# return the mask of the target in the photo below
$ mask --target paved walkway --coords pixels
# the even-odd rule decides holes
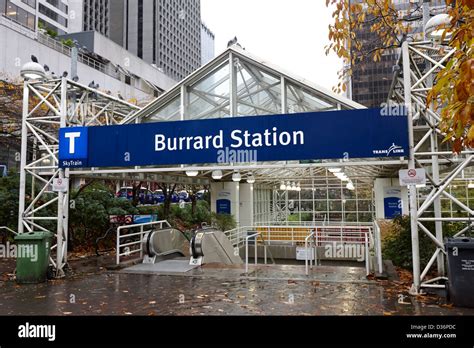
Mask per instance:
[[[162,275],[127,273],[123,271],[104,271],[82,275],[66,280],[57,280],[37,285],[18,285],[12,281],[0,281],[0,314],[5,315],[212,315],[416,315],[474,315],[474,309],[454,308],[444,304],[444,300],[436,297],[420,300],[408,297],[398,304],[398,293],[388,289],[383,283],[366,280],[364,268],[324,266],[319,268],[308,279],[304,274],[304,267],[279,265],[270,267],[259,267],[246,277],[242,268],[224,268],[211,265],[200,269],[195,269],[187,273]]]

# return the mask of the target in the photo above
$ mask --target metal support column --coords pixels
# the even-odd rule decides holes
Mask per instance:
[[[28,145],[28,130],[26,122],[28,116],[29,108],[28,109],[29,101],[29,92],[28,83],[29,82],[25,81],[23,87],[23,98],[22,121],[21,146],[20,171],[19,196],[18,228],[18,233],[23,233],[24,231],[23,217],[25,208],[26,186],[26,165]]]
[[[408,41],[404,41],[402,45],[403,73],[404,81],[404,91],[405,105],[407,110],[408,116],[409,153],[408,168],[411,169],[415,169],[414,141],[413,118],[411,87],[410,61]],[[420,267],[419,244],[419,240],[417,218],[417,209],[416,200],[417,192],[416,185],[409,185],[409,194],[411,237],[412,242],[413,276],[413,284],[410,293],[413,294],[418,294],[420,289]]]

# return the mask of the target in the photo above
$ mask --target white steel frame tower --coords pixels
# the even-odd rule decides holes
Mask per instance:
[[[412,240],[413,268],[413,285],[410,293],[419,294],[422,287],[443,288],[446,280],[445,261],[445,253],[442,226],[443,222],[457,221],[467,221],[467,226],[455,234],[456,237],[464,234],[471,228],[474,211],[449,192],[448,188],[455,179],[459,179],[472,163],[474,151],[467,149],[456,155],[450,150],[451,142],[442,143],[446,135],[440,128],[440,110],[431,105],[427,108],[427,94],[431,89],[437,73],[444,67],[454,53],[454,49],[428,41],[413,42],[405,41],[402,46],[402,54],[399,62],[400,68],[395,72],[389,97],[389,102],[394,102],[406,106],[408,114],[410,154],[408,164],[409,169],[418,168],[425,168],[431,189],[428,195],[422,204],[418,206],[417,197],[417,186],[409,185],[410,216]],[[420,231],[428,236],[437,248],[422,271],[420,261],[420,254],[419,235]],[[446,197],[468,214],[468,217],[443,217],[441,211],[441,196]],[[427,275],[436,262],[438,276],[426,281]],[[425,226],[425,222],[435,222],[435,231],[431,231]],[[433,208],[434,216],[427,216],[426,212],[429,207]]]
[[[63,127],[109,125],[118,124],[124,119],[140,108],[131,104],[64,78],[42,82],[25,81],[23,89],[23,108],[22,123],[19,204],[18,233],[53,230],[44,226],[56,222],[56,244],[51,246],[56,258],[51,257],[50,262],[56,270],[56,278],[64,275],[64,267],[67,262],[68,226],[69,204],[69,189],[65,192],[52,192],[53,179],[70,177],[70,171],[58,168],[58,128]],[[32,191],[27,203],[26,180],[32,180]],[[54,217],[44,209],[54,204],[57,205],[57,213]],[[28,158],[27,153],[33,153],[32,158]]]

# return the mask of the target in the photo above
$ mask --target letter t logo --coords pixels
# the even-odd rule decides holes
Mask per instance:
[[[69,154],[74,154],[75,152],[75,138],[79,138],[81,135],[81,133],[79,132],[67,132],[69,133],[65,133],[65,138],[68,138],[69,140]]]

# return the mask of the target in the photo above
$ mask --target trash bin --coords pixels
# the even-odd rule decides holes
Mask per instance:
[[[17,235],[15,239],[17,247],[17,257],[16,280],[19,283],[24,284],[45,282],[47,279],[47,274],[51,244],[53,233],[49,232],[30,232]]]
[[[447,238],[445,241],[445,250],[447,251],[448,269],[448,295],[455,306],[462,307],[474,307],[474,292],[472,288],[474,283],[474,238]]]

